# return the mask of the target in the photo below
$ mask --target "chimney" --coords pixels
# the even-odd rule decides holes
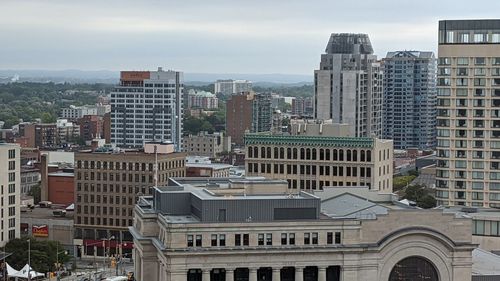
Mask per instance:
[[[47,160],[48,156],[47,154],[42,154],[41,157],[40,173],[41,175],[41,201],[48,201],[48,158]]]

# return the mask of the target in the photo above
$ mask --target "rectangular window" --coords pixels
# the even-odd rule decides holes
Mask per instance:
[[[313,233],[312,234],[312,244],[317,245],[318,243],[318,234],[319,233],[315,232]]]
[[[281,245],[287,245],[288,241],[288,237],[287,233],[282,233],[281,236]]]
[[[341,233],[339,232],[335,232],[335,244],[341,244]]]
[[[245,246],[249,246],[249,234],[243,234],[243,245]]]
[[[212,234],[211,237],[211,246],[217,246],[217,236],[216,234]]]
[[[202,245],[202,235],[196,235],[196,247],[201,247]]]
[[[219,237],[219,246],[224,246],[226,245],[226,241],[225,234],[220,234],[218,235]]]
[[[484,235],[485,224],[484,220],[475,220],[474,222],[473,220],[473,225],[474,229],[473,230],[473,234],[478,235]]]
[[[327,232],[327,244],[333,244],[333,232]]]
[[[311,233],[304,233],[304,243],[305,245],[309,245],[311,243],[310,234]]]
[[[272,245],[272,233],[266,233],[266,245]]]
[[[241,234],[235,234],[235,246],[240,246],[242,245]]]
[[[258,245],[264,245],[264,234],[260,233],[258,235]]]
[[[295,233],[289,233],[289,245],[295,245]]]
[[[194,246],[193,235],[187,235],[187,247],[192,247]]]

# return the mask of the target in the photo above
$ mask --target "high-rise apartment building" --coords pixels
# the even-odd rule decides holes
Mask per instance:
[[[111,141],[121,147],[141,147],[147,141],[170,141],[175,144],[176,150],[181,151],[182,145],[183,89],[183,73],[169,70],[164,72],[160,67],[157,71],[122,71],[119,84],[111,94]]]
[[[156,185],[165,185],[169,177],[185,177],[185,153],[174,152],[173,144],[146,143],[144,151],[118,151],[101,148],[91,153],[75,153],[75,180],[75,244],[84,247],[83,255],[94,255],[95,243],[114,235],[116,241],[128,242],[127,251],[132,249],[131,238],[127,228],[132,225],[133,209],[139,195],[150,194],[150,188]],[[102,244],[98,243],[98,255],[103,255]],[[155,168],[156,162],[157,157],[158,169]]]
[[[20,237],[20,202],[21,180],[21,172],[20,147],[12,144],[0,143],[0,187],[2,191],[0,196],[1,206],[1,217],[0,240],[0,247],[4,247],[8,241]]]
[[[439,204],[491,207],[500,207],[500,20],[444,20],[439,22],[438,70],[437,141],[436,196]]]
[[[234,94],[238,94],[244,92],[250,92],[252,89],[252,82],[247,80],[233,80],[229,79],[231,80],[219,80],[215,81],[214,86],[214,93],[217,94],[222,94],[226,96],[228,96]]]
[[[257,93],[254,97],[252,108],[253,108],[252,119],[252,127],[251,132],[266,132],[271,131],[273,113],[274,111],[272,107],[272,97],[271,93]]]
[[[243,92],[245,93],[234,94],[230,96],[226,103],[226,128],[227,134],[231,137],[231,141],[240,146],[244,144],[244,135],[246,131],[253,132],[267,132],[271,130],[273,119],[273,111],[271,105],[271,94],[260,94],[252,92]]]
[[[386,58],[383,59],[384,81],[383,114],[383,139],[393,139],[395,149],[405,149],[410,148],[427,149],[435,147],[436,117],[436,60],[433,52],[409,51],[396,51],[394,52],[388,52]]]
[[[314,108],[314,118],[325,120],[331,119],[336,123],[346,123],[350,125],[351,133],[358,137],[382,136],[382,125],[383,73],[372,48],[368,35],[364,34],[349,34],[343,33],[331,35],[324,54],[321,55],[320,68],[314,72],[315,93]]]

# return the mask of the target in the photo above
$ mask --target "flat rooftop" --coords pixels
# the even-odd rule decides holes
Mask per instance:
[[[29,209],[25,212],[21,212],[21,219],[27,218],[36,219],[46,219],[61,220],[68,221],[73,220],[74,215],[74,211],[67,211],[65,217],[57,217],[53,215],[53,211],[64,209],[66,208],[61,206],[61,207],[54,206],[51,208],[44,208],[36,207],[32,210]]]

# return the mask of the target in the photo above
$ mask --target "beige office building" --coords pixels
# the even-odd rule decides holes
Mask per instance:
[[[436,195],[439,205],[459,205],[485,207],[500,207],[500,20],[447,20],[439,22],[437,132],[437,142]]]
[[[20,202],[21,180],[20,147],[12,144],[0,143],[0,187],[2,191],[0,196],[1,208],[0,247],[4,247],[8,241],[20,237]]]
[[[375,138],[358,138],[334,135],[338,134],[343,135],[346,131],[346,127],[341,124],[319,124],[296,124],[292,126],[293,135],[245,134],[245,166],[247,176],[261,176],[271,179],[287,180],[291,189],[298,190],[319,190],[326,186],[367,186],[371,189],[392,192],[393,160],[393,140],[383,140]]]
[[[75,153],[75,244],[83,247],[83,255],[93,256],[95,250],[100,257],[105,253],[100,239],[107,239],[114,237],[111,247],[111,252],[106,254],[113,254],[119,243],[128,242],[124,250],[129,252],[132,248],[131,237],[127,230],[132,225],[133,211],[134,206],[139,196],[150,194],[150,190],[155,184],[155,176],[159,185],[164,185],[170,177],[185,176],[185,153],[161,153],[167,151],[173,151],[173,145],[166,145],[171,147],[166,150],[162,144],[150,144],[158,146],[157,153],[158,169],[155,173],[155,151],[147,146],[143,151],[125,151],[107,150],[103,148],[93,152]]]
[[[173,179],[167,186],[154,188],[152,196],[141,198],[134,211],[134,225],[130,229],[134,239],[134,270],[137,281],[375,281],[419,280],[436,281],[471,281],[472,252],[475,247],[471,240],[471,220],[465,216],[444,213],[440,210],[389,210],[384,213],[354,217],[337,217],[338,205],[305,191],[289,196],[286,182],[250,179],[213,179],[208,185],[206,179]],[[354,203],[370,202],[351,195]],[[353,204],[351,210],[360,210],[359,206]]]

